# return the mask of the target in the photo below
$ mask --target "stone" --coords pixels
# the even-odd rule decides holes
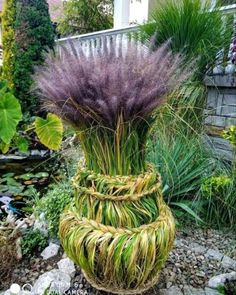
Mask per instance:
[[[196,273],[196,276],[203,278],[206,276],[205,273],[206,272],[200,271]]]
[[[221,261],[224,255],[220,252],[216,250],[210,249],[206,252],[206,255],[205,253],[206,257],[210,258],[209,259]]]
[[[169,289],[172,285],[172,283],[171,282],[167,282],[166,284],[166,288]]]
[[[216,65],[213,69],[213,74],[217,75],[224,74],[224,70],[223,66],[219,65]]]
[[[234,270],[236,270],[236,261],[231,258],[227,256],[224,256],[222,260],[222,262],[221,262],[223,267],[226,268]]]
[[[191,286],[186,285],[183,289],[184,295],[205,295],[205,291],[202,289],[195,288]]]
[[[46,260],[57,255],[60,248],[60,246],[56,244],[51,242],[42,252],[41,255],[42,256],[44,260]]]
[[[221,293],[214,289],[208,288],[206,286],[205,291],[205,295],[220,295]]]
[[[209,280],[208,285],[209,287],[215,289],[220,286],[225,284],[226,281],[236,281],[236,272],[230,272],[232,273],[227,273],[218,275],[213,277]]]
[[[177,239],[177,237],[174,242],[174,246],[178,248],[180,248],[184,246],[184,245],[181,239]]]
[[[234,74],[235,72],[235,65],[229,62],[227,66],[225,68],[225,74]]]
[[[68,258],[64,258],[62,259],[57,263],[59,270],[60,270],[65,273],[69,275],[71,276],[69,277],[74,277],[76,271],[73,261]]]
[[[62,294],[70,288],[71,278],[69,275],[59,270],[54,269],[54,270],[45,273],[41,275],[40,276],[35,283],[32,290],[32,293],[36,295],[40,295],[44,294],[45,290],[49,288],[52,290]]]
[[[179,288],[175,286],[170,287],[172,288],[166,289],[161,289],[159,293],[161,295],[183,295],[183,294],[180,288]]]
[[[43,214],[42,212],[39,216],[39,218],[35,220],[34,225],[34,230],[38,230],[43,234],[47,236],[48,234],[48,224],[45,218],[44,212]]]
[[[226,125],[226,118],[221,116],[218,116],[212,115],[205,118],[205,124],[207,125],[211,125],[221,127],[225,127]]]
[[[191,243],[190,245],[190,249],[197,254],[202,254],[206,252],[208,250],[203,246],[202,246],[197,243]]]

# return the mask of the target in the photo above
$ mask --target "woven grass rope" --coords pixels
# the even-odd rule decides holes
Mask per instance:
[[[97,289],[119,294],[138,294],[150,288],[158,279],[159,273],[165,262],[174,240],[175,228],[174,220],[170,210],[162,198],[160,178],[152,166],[148,165],[145,173],[137,176],[112,176],[96,174],[85,169],[79,169],[79,173],[73,178],[73,184],[75,188],[75,194],[74,203],[66,210],[61,219],[59,232],[63,246],[68,256],[81,267],[86,278]]]

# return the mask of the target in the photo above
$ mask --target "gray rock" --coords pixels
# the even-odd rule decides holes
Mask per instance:
[[[42,252],[41,255],[42,256],[44,260],[46,260],[57,255],[59,250],[60,246],[56,244],[51,242]]]
[[[202,254],[208,251],[207,250],[206,248],[202,246],[197,243],[191,243],[190,245],[190,249],[197,254]]]
[[[70,288],[71,278],[69,275],[59,270],[54,269],[54,270],[45,273],[40,276],[35,283],[32,290],[33,294],[38,295],[40,295],[44,293],[46,289],[51,288],[49,289],[59,293],[62,294]]]
[[[214,289],[208,288],[206,286],[205,291],[205,295],[220,295],[221,293]]]
[[[220,252],[216,250],[210,249],[206,252],[205,256],[210,259],[215,260],[221,261],[224,255]]]
[[[209,287],[215,289],[219,286],[224,285],[226,281],[236,281],[236,272],[230,272],[232,273],[227,273],[212,277],[209,281],[208,284]]]
[[[161,289],[159,293],[161,295],[183,295],[183,294],[180,288],[179,288],[175,286],[170,287],[172,288],[166,289]]]
[[[188,285],[184,286],[183,291],[184,291],[184,295],[205,295],[205,291],[202,289],[198,289],[191,286],[186,286]]]
[[[213,74],[219,74],[217,75],[222,74],[224,73],[224,69],[223,66],[219,65],[216,65],[213,69]]]
[[[174,242],[174,246],[178,248],[181,248],[183,245],[183,243],[181,239],[177,239],[177,237]]]
[[[34,225],[34,230],[39,230],[42,234],[47,235],[48,235],[48,224],[45,218],[45,217],[44,213],[41,213],[38,219],[35,220]]]
[[[76,271],[73,261],[68,258],[64,258],[62,259],[57,263],[59,270],[60,270],[65,273],[69,275],[71,276],[69,277],[74,277]]]
[[[236,261],[227,256],[224,256],[222,262],[221,262],[223,267],[226,268],[234,270],[236,270]]]

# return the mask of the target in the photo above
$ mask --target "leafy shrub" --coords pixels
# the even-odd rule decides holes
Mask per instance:
[[[26,132],[22,131],[18,132],[19,123],[22,119],[22,115],[21,106],[19,102],[13,94],[7,82],[3,80],[0,80],[0,151],[3,153],[7,153],[10,147],[15,148],[22,152],[27,152],[29,146],[29,142],[27,139]],[[35,123],[33,127],[28,129],[35,131],[41,143],[50,149],[54,150],[58,150],[60,148],[63,135],[63,126],[60,118],[53,114],[49,113],[48,112],[46,120],[40,117],[35,117]]]
[[[6,0],[8,1],[4,1],[4,5],[2,17],[3,37],[2,35],[3,49],[3,63],[2,74],[3,78],[7,80],[10,86],[13,87],[13,83],[14,63],[14,57],[15,35],[15,29],[14,27],[16,15],[16,0]]]
[[[150,162],[154,163],[162,178],[163,194],[166,201],[175,211],[176,215],[182,216],[183,211],[196,220],[202,221],[197,213],[195,206],[195,201],[196,197],[199,193],[202,183],[202,179],[208,175],[212,175],[217,168],[218,162],[213,158],[211,154],[206,151],[201,140],[197,137],[187,137],[180,133],[176,133],[175,135],[164,132],[165,128],[160,129],[160,125],[156,133],[149,144],[149,149],[148,158]]]
[[[210,198],[211,196],[215,197],[217,196],[221,198],[222,197],[225,195],[225,191],[231,187],[233,182],[233,181],[229,176],[223,175],[219,175],[221,176],[213,176],[204,180],[201,186],[201,191],[203,195],[207,198]]]
[[[24,112],[28,111],[32,113],[37,104],[37,97],[33,95],[30,91],[32,84],[32,80],[31,76],[34,71],[34,67],[43,63],[44,59],[44,52],[54,47],[54,31],[53,26],[50,20],[47,1],[43,0],[33,1],[35,0],[18,0],[16,7],[16,19],[14,24],[16,33],[16,37],[14,49],[14,64],[13,76],[14,92],[21,102],[22,108]]]
[[[223,136],[226,139],[236,148],[236,126],[229,126],[225,131],[224,129]]]
[[[199,212],[205,219],[209,224],[214,226],[221,227],[226,226],[230,228],[236,228],[236,185],[233,175],[229,174],[217,175],[204,179],[201,187],[201,191],[196,204]]]
[[[81,1],[73,0],[69,0],[64,2],[63,8],[63,12],[61,17],[58,21],[58,29],[61,34],[64,35],[82,34],[112,28],[112,0],[79,0]],[[104,9],[108,7],[110,9]]]
[[[43,234],[38,230],[29,229],[23,233],[21,243],[22,254],[25,255],[31,254],[35,252],[36,251],[40,251],[44,249],[47,245],[48,241],[48,237],[47,236]]]
[[[70,203],[72,199],[73,191],[69,183],[57,183],[59,184],[54,184],[52,187],[42,199],[40,199],[38,203],[36,208],[36,212],[42,213],[42,211],[45,215],[45,217],[49,224],[49,232],[51,236],[57,236],[59,226],[59,222],[60,216],[66,206]]]
[[[174,136],[170,136],[167,134],[161,134],[159,131],[156,139],[155,137],[150,143],[149,154],[149,160],[155,164],[162,177],[162,181],[164,190],[164,195],[167,201],[176,201],[186,196],[193,195],[200,189],[203,177],[207,175],[213,168],[212,158],[210,156],[205,150],[199,138],[190,138],[180,134]]]

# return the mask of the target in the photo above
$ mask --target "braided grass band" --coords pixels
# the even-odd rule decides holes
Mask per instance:
[[[135,176],[121,176],[115,177],[97,174],[91,172],[83,169],[73,179],[73,184],[75,188],[75,204],[77,209],[77,213],[80,218],[85,217],[92,219],[100,223],[117,227],[137,227],[144,224],[153,222],[159,214],[158,203],[158,198],[161,198],[161,182],[159,174],[155,171],[153,167],[149,165],[149,170],[141,175]]]
[[[134,201],[153,192],[157,191],[160,187],[161,181],[160,177],[151,164],[147,164],[147,171],[139,175],[119,176],[120,175],[114,176],[99,174],[97,174],[84,168],[79,168],[76,176],[72,178],[72,183],[75,189],[81,190],[85,193],[101,200],[105,200],[105,199],[117,201],[121,201],[125,200],[130,201]]]
[[[162,198],[158,198],[159,216],[154,222],[134,228],[108,226],[86,218],[80,218],[75,207],[70,208],[62,217],[59,231],[61,240],[64,248],[68,256],[81,267],[86,276],[92,285],[97,288],[119,294],[137,294],[151,287],[157,279],[158,275],[166,260],[173,243],[175,230],[174,220],[170,210],[164,202]]]

